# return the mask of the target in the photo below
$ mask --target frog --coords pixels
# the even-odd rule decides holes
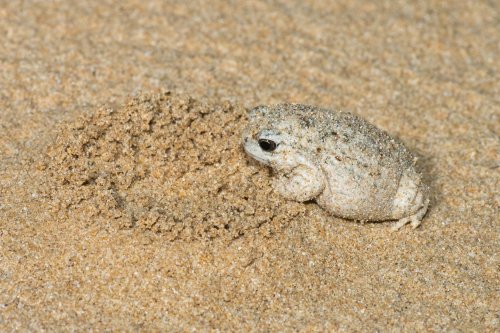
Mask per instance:
[[[316,202],[320,207],[336,217],[364,222],[395,221],[392,230],[397,230],[409,223],[414,229],[419,226],[429,207],[429,187],[424,183],[422,174],[417,168],[417,157],[398,139],[358,116],[349,112],[301,104],[274,104],[258,106],[248,111],[248,122],[242,132],[242,146],[247,155],[252,159],[272,169],[272,185],[275,191],[286,199],[301,202]]]

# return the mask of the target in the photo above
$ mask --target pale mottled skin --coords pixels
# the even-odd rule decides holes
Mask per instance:
[[[274,187],[280,194],[289,199],[299,201],[315,200],[321,207],[336,216],[355,220],[370,221],[397,220],[395,230],[410,222],[414,228],[418,227],[427,210],[429,201],[427,186],[422,182],[420,173],[415,169],[416,158],[402,143],[366,121],[352,114],[297,104],[282,104],[254,108],[249,115],[249,123],[243,134],[243,146],[250,156],[273,169],[276,175]]]

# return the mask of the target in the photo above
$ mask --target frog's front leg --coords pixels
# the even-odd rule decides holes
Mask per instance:
[[[286,173],[280,172],[274,180],[274,186],[275,190],[287,199],[303,202],[315,198],[322,193],[325,187],[325,181],[322,172],[316,168],[303,165],[301,165],[294,168],[289,172]]]

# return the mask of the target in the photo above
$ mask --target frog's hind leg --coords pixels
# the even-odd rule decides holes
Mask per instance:
[[[429,199],[426,199],[426,200],[423,206],[415,214],[411,216],[411,225],[413,229],[417,228],[420,224],[428,209],[429,203]]]
[[[409,223],[410,223],[413,229],[417,228],[421,223],[422,219],[426,213],[428,209],[429,203],[429,199],[426,199],[422,207],[414,214],[410,216],[401,218],[401,219],[396,222],[392,228],[392,231],[396,231],[398,230],[405,225]]]

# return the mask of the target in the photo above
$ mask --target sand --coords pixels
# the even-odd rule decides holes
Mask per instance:
[[[117,2],[5,1],[0,7],[0,274],[0,331],[42,331],[90,330],[243,331],[499,331],[499,187],[500,42],[498,5],[494,2],[441,2],[285,1],[226,2],[128,1]],[[391,234],[391,223],[359,223],[332,217],[315,204],[286,201],[271,190],[271,172],[246,157],[238,141],[248,107],[280,102],[297,102],[350,111],[361,116],[405,142],[417,154],[431,192],[431,208],[419,229],[406,228]]]

